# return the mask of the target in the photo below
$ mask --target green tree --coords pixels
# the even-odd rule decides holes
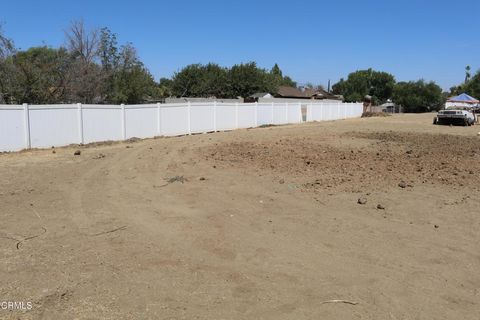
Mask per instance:
[[[465,78],[464,82],[456,86],[451,87],[450,90],[450,94],[451,96],[455,96],[465,92],[470,95],[477,97],[480,93],[480,90],[478,90],[480,78],[478,71],[472,78],[471,71],[471,67],[467,65],[465,69]]]
[[[256,62],[248,62],[250,63],[234,65],[228,72],[231,91],[230,96],[235,97],[239,96],[246,97],[258,92],[271,92],[275,93],[277,89],[277,85],[271,81],[271,74],[265,70],[257,67]]]
[[[69,83],[67,77],[69,65],[72,59],[65,48],[56,49],[45,47],[35,47],[24,51],[19,51],[10,58],[15,69],[15,74],[14,78],[15,84],[12,89],[11,95],[17,103],[28,103],[37,104],[60,103],[65,102]]]
[[[269,71],[258,67],[254,61],[248,63],[235,65],[229,69],[221,67],[216,64],[210,63],[206,65],[194,64],[187,66],[175,74],[169,87],[174,96],[206,97],[229,98],[235,98],[239,96],[246,97],[257,92],[265,92],[276,93],[279,86],[296,86],[296,83],[290,78],[284,76],[277,64]]]
[[[117,35],[108,28],[105,27],[100,30],[100,40],[99,45],[98,52],[103,70],[108,71],[113,71],[118,65],[120,57],[119,52],[117,39]]]
[[[189,65],[185,67],[180,71],[174,74],[171,85],[172,94],[179,97],[212,97],[223,98],[228,97],[229,92],[228,73],[227,69],[213,63],[206,64],[208,65],[195,64]]]
[[[395,80],[394,76],[388,73],[375,71],[371,69],[366,70],[361,70],[351,73],[346,80],[342,79],[332,87],[332,93],[339,95],[343,95],[345,100],[349,102],[362,101],[366,95],[370,95],[372,97],[374,104],[380,104],[385,102],[392,97],[393,90],[395,85]]]
[[[15,50],[15,48],[13,40],[7,37],[4,33],[2,24],[0,24],[0,59],[4,59],[12,54]]]
[[[471,68],[468,64],[465,69],[465,83],[467,83],[471,78]]]
[[[4,34],[3,29],[0,23],[0,87],[0,103],[8,103],[12,102],[13,97],[12,95],[13,87],[15,84],[15,69],[11,59],[9,59],[15,52],[14,42]]]
[[[468,82],[463,85],[458,87],[457,92],[459,94],[465,92],[470,95],[476,98],[480,98],[480,71],[478,71]]]
[[[193,97],[198,97],[201,91],[202,67],[200,64],[193,64],[185,67],[180,71],[175,73],[172,79],[172,87],[171,85],[173,95],[179,97],[186,97],[188,96]]]
[[[201,93],[203,96],[207,96],[220,98],[224,98],[228,97],[229,84],[228,83],[228,70],[216,64],[210,63],[203,67],[202,84],[201,89]]]
[[[155,98],[160,95],[158,88],[152,76],[139,59],[136,49],[131,43],[127,43],[119,47],[117,40],[117,35],[107,28],[100,29],[100,36],[98,54],[100,61],[104,83],[102,90],[103,101],[107,103],[126,103],[135,104],[143,102],[148,99]]]
[[[293,81],[290,77],[286,76],[283,76],[283,73],[277,63],[272,68],[270,72],[270,79],[268,80],[271,84],[271,86],[273,91],[269,93],[277,93],[278,89],[278,87],[283,86],[297,87],[297,83]]]
[[[0,27],[0,103],[64,103],[71,102],[94,103],[140,103],[162,94],[160,89],[149,72],[140,60],[134,47],[129,43],[119,47],[116,35],[107,28],[88,30],[81,20],[72,23],[66,33],[66,40],[67,48],[54,49],[46,46],[15,52],[13,42],[5,36]]]
[[[403,82],[396,83],[393,94],[393,101],[397,104],[401,106],[404,112],[411,112],[415,113],[424,112],[429,112],[435,110],[439,110],[443,105],[445,101],[442,93],[442,89],[434,82],[425,82],[424,80]]]
[[[111,102],[115,94],[115,77],[117,69],[118,69],[120,56],[118,47],[117,36],[110,29],[106,28],[102,28],[100,31],[100,41],[98,51],[99,56],[102,70],[102,78],[104,79],[103,88],[102,88],[104,100],[106,102]]]
[[[272,68],[270,72],[273,75],[280,78],[283,78],[283,74],[277,63],[275,63],[275,64]]]
[[[158,85],[158,89],[157,90],[158,96],[163,98],[172,96],[172,85],[173,81],[170,79],[166,78],[162,77],[164,78],[160,78]]]
[[[131,43],[121,46],[117,61],[113,66],[113,87],[107,95],[107,101],[113,103],[120,103],[137,104],[151,98],[155,98],[157,86],[152,76],[139,59],[136,50]]]

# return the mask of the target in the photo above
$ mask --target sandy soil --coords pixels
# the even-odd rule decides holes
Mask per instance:
[[[373,118],[254,129],[249,130],[83,147],[79,156],[74,156],[74,147],[0,155],[0,301],[32,301],[33,309],[29,311],[0,311],[0,318],[15,319],[411,319],[478,319],[480,312],[480,145],[479,126],[465,127],[432,126],[432,115],[403,115],[385,118]],[[358,304],[322,303],[333,299],[347,300]]]

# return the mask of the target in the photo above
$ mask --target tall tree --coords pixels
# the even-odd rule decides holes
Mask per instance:
[[[466,93],[478,99],[480,98],[480,71],[478,71],[467,83],[460,87],[461,91]]]
[[[227,69],[223,68],[216,64],[210,63],[206,65],[196,64],[189,65],[173,75],[171,87],[173,95],[181,97],[211,97],[224,98],[229,95],[229,85],[227,77],[228,73]]]
[[[283,76],[283,73],[277,63],[275,63],[270,72],[270,81],[272,85],[272,89],[273,91],[269,93],[277,93],[278,89],[278,87],[283,86],[296,87],[297,83],[293,81],[290,77],[286,76]]]
[[[465,83],[466,83],[470,80],[471,76],[471,68],[468,64],[465,69]]]
[[[371,96],[375,104],[380,104],[385,102],[392,97],[393,90],[395,85],[395,79],[393,75],[385,72],[380,72],[370,69],[366,70],[361,70],[351,73],[346,80],[342,79],[332,87],[333,94],[343,95],[346,101],[352,102],[359,101],[363,101],[364,97],[367,95]]]
[[[277,63],[275,63],[275,64],[272,68],[270,72],[271,74],[280,78],[283,78],[283,74]]]
[[[105,79],[101,69],[97,63],[99,59],[98,55],[100,42],[99,31],[96,29],[87,30],[82,20],[72,22],[65,34],[66,38],[67,47],[73,59],[73,62],[70,67],[68,76],[70,81],[69,100],[85,103],[102,102],[102,93],[103,83]]]
[[[160,78],[157,91],[158,96],[163,98],[172,96],[172,87],[173,81],[170,79],[166,78],[162,77],[164,78]]]
[[[18,52],[11,57],[15,70],[15,80],[16,84],[11,93],[17,103],[47,104],[48,103],[61,103],[66,102],[66,97],[68,89],[68,80],[66,77],[70,62],[70,56],[64,48],[56,49],[45,47],[35,47],[27,50]]]
[[[137,52],[131,43],[127,43],[121,47],[119,54],[119,58],[114,70],[113,85],[113,89],[108,101],[115,103],[127,103],[131,104],[140,103],[150,98],[154,98],[157,94],[155,81],[149,71],[144,66],[138,57]]]
[[[256,62],[248,62],[250,63],[234,65],[228,72],[231,92],[229,96],[236,97],[236,96],[247,97],[258,92],[275,92],[277,87],[275,83],[272,83],[269,73],[265,70],[257,67]]]
[[[403,110],[406,112],[429,112],[435,110],[439,110],[443,105],[445,101],[442,93],[442,89],[434,82],[425,82],[424,80],[403,82],[396,83],[393,94],[393,100],[396,104],[401,105]]]
[[[0,103],[8,103],[12,101],[12,89],[15,84],[14,78],[15,74],[15,69],[11,59],[9,59],[15,52],[14,42],[4,34],[3,29],[0,23],[0,87]]]
[[[13,54],[15,50],[15,48],[13,40],[7,37],[4,33],[2,24],[0,24],[0,59],[4,59],[9,56]]]
[[[456,86],[451,87],[450,90],[450,96],[453,96],[458,95],[462,93],[466,93],[474,97],[479,98],[480,98],[480,71],[477,71],[473,77],[469,74],[470,71],[466,69],[466,75],[465,82],[462,83]]]
[[[175,74],[172,80],[171,87],[172,94],[176,96],[206,97],[229,98],[235,98],[239,96],[246,97],[257,92],[265,92],[276,93],[279,86],[296,86],[296,84],[290,77],[284,77],[282,72],[277,64],[269,71],[258,67],[255,62],[251,62],[244,64],[239,64],[235,65],[229,69],[221,67],[212,63],[206,65],[196,64],[187,66]]]

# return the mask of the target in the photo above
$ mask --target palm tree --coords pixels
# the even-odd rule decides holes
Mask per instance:
[[[466,74],[465,77],[465,83],[466,83],[470,80],[471,76],[470,70],[471,72],[471,68],[468,64],[465,69]]]

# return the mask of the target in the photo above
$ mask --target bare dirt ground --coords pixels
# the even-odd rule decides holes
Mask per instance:
[[[431,125],[432,115],[402,115],[385,118],[373,118],[266,128],[85,147],[80,147],[81,155],[74,157],[74,147],[0,155],[0,301],[32,301],[33,309],[29,311],[0,311],[0,318],[15,319],[469,319],[480,319],[480,144],[479,127],[440,127]],[[334,299],[358,303],[322,303]]]

